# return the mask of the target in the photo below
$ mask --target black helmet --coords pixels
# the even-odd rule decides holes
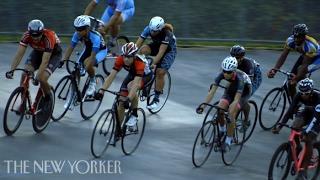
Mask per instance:
[[[298,24],[294,26],[293,31],[293,35],[296,36],[303,36],[307,34],[308,34],[308,26],[307,28],[306,24]]]
[[[238,45],[234,45],[230,50],[230,55],[234,57],[237,56],[244,56],[245,54],[245,48],[242,46]]]

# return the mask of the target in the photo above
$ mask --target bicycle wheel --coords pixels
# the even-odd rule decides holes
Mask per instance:
[[[100,116],[96,123],[92,133],[91,140],[91,152],[94,157],[97,158],[101,157],[105,152],[110,144],[111,141],[114,133],[115,119],[114,112],[113,114],[112,110],[108,109],[103,112]]]
[[[144,110],[140,108],[139,107],[137,111],[138,115],[138,120],[135,126],[131,127],[125,125],[127,124],[124,124],[128,121],[131,114],[132,113],[127,113],[126,119],[124,123],[123,124],[122,131],[123,137],[121,141],[122,150],[125,155],[129,155],[133,153],[136,150],[140,143],[144,134],[145,125],[146,121],[146,118]]]
[[[209,110],[207,112],[203,121],[202,126],[207,122],[209,121],[213,121],[217,118],[218,114],[218,112],[214,107],[210,106]],[[214,105],[218,105],[219,101],[218,101],[214,103]],[[214,111],[211,110],[214,109]]]
[[[245,114],[243,110],[241,110],[239,114],[237,119],[241,119],[243,121],[242,126],[240,130],[241,131],[246,131],[246,135],[244,141],[245,142],[250,138],[253,133],[253,132],[255,128],[258,116],[258,110],[257,105],[254,100],[250,100],[248,101],[250,108],[250,113],[249,111],[248,121],[246,122],[244,122],[245,118]]]
[[[243,119],[241,119],[237,118],[235,124],[236,122],[235,130],[234,128],[234,133],[231,145],[230,144],[229,148],[224,151],[220,151],[222,152],[222,159],[224,163],[224,164],[228,166],[233,164],[236,160],[240,154],[242,150],[244,142],[246,135],[246,131],[241,131],[241,129],[243,126]],[[227,125],[227,129],[229,125],[229,123],[228,122]]]
[[[194,166],[196,167],[200,167],[206,162],[212,151],[214,145],[214,141],[216,137],[216,125],[211,121],[209,121],[205,123],[199,131],[194,142],[192,153],[192,161]]]
[[[102,62],[103,66],[102,65],[104,73],[108,76],[111,73],[107,70],[112,68],[107,61],[112,60],[110,59],[115,59],[118,55],[122,54],[122,50],[121,49],[123,45],[129,42],[129,39],[125,36],[118,36],[116,42],[115,46],[113,47],[108,47],[110,48],[109,52],[111,52],[111,54],[109,54],[107,58]]]
[[[159,97],[159,102],[156,108],[152,109],[148,109],[150,113],[155,114],[159,112],[164,106],[168,99],[170,93],[171,85],[171,77],[169,72],[167,71],[165,76],[164,79],[165,84],[161,93]],[[152,84],[150,89],[149,96],[147,98],[147,105],[153,104],[152,103],[155,93],[155,89],[156,79],[155,79]]]
[[[82,100],[80,104],[80,109],[81,115],[85,120],[89,119],[95,115],[95,114],[98,110],[102,102],[102,100],[96,100],[92,95],[91,97],[87,96],[86,95],[86,91],[89,85],[89,77],[88,77],[85,85],[83,88],[82,94],[83,96]],[[95,76],[96,80],[96,90],[98,90],[103,86],[104,80],[103,76],[99,74],[98,74]]]
[[[54,100],[54,94],[50,93],[50,97],[49,100],[46,100],[44,96],[41,96],[38,102],[36,102],[36,108],[35,114],[32,119],[32,123],[34,131],[38,133],[42,132],[48,125],[49,124],[52,113],[54,106],[53,102]]]
[[[311,180],[315,180],[319,178],[318,177],[320,172],[320,142],[316,142],[315,144],[314,142],[313,149],[313,153],[310,164],[308,167],[308,172],[310,178],[311,176]]]
[[[60,80],[55,88],[54,92],[55,96],[55,101],[52,115],[51,117],[53,121],[59,121],[66,113],[69,109],[71,104],[72,104],[75,97],[75,92],[73,89],[71,77],[68,75],[66,76],[65,76]]]
[[[280,88],[275,88],[270,91],[267,94],[263,100],[259,111],[259,123],[262,129],[267,130],[269,130],[273,128],[281,119],[284,113],[286,105],[286,95],[284,89]]]
[[[291,165],[292,161],[291,156],[290,144],[286,142],[286,143],[281,144],[276,150],[272,157],[269,167],[268,174],[268,180],[285,179],[287,178]]]
[[[4,113],[3,122],[3,126],[5,133],[9,136],[15,133],[20,126],[24,117],[25,113],[26,105],[26,101],[23,101],[22,98],[22,94],[24,90],[24,88],[22,87],[18,87],[12,92],[7,102],[6,107]]]

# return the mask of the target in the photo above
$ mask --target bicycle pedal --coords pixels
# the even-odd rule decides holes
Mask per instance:
[[[296,173],[294,166],[293,167],[292,165],[291,170],[290,172],[293,177],[294,175],[295,177]]]

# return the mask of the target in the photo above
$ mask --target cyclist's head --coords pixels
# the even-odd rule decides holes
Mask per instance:
[[[230,54],[232,57],[239,58],[243,57],[245,54],[245,48],[242,46],[238,45],[234,45],[230,50]]]
[[[222,62],[221,66],[224,73],[229,74],[233,72],[237,69],[238,63],[236,59],[236,58],[229,56],[230,57],[226,57]]]
[[[41,36],[43,34],[44,26],[43,22],[41,20],[35,19],[33,20],[31,20],[28,24],[28,31],[31,36],[36,38]]]
[[[81,32],[82,31],[89,28],[91,24],[90,17],[86,15],[81,15],[77,17],[76,18],[74,21],[74,26],[76,30],[77,31]]]
[[[165,23],[162,17],[156,16],[154,17],[150,20],[149,27],[152,32],[157,32],[162,30],[165,24]]]
[[[138,50],[138,49],[137,45],[133,42],[131,42],[124,44],[122,47],[122,55],[126,57],[133,57],[136,53]]]
[[[313,80],[309,78],[306,78],[304,79],[300,81],[299,81],[298,85],[298,89],[300,93],[304,95],[305,94],[310,94],[312,91],[314,86],[313,81]]]
[[[303,37],[308,34],[308,26],[307,28],[306,24],[296,24],[293,28],[293,33],[294,37]]]

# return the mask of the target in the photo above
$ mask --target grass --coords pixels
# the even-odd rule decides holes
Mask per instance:
[[[272,43],[255,42],[251,42],[241,41],[241,43],[228,40],[224,41],[223,40],[218,41],[192,40],[179,40],[179,38],[177,43],[179,47],[187,48],[194,47],[231,47],[234,45],[239,43],[248,49],[266,49],[279,50],[283,48],[283,43],[276,43],[270,42]],[[0,43],[9,42],[19,42],[22,35],[1,34],[0,35]],[[62,43],[66,43],[70,42],[70,36],[60,36],[60,41],[61,39]]]

